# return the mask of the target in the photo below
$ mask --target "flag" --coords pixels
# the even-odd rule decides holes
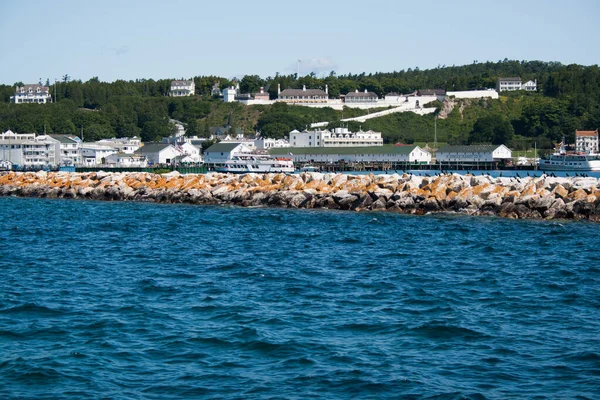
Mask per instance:
[[[298,62],[301,63],[302,61],[298,59]]]

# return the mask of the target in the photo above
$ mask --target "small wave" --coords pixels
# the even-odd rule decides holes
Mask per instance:
[[[468,328],[452,325],[446,325],[435,323],[425,324],[411,329],[411,331],[428,338],[437,339],[480,339],[488,337],[488,335]]]
[[[53,309],[45,306],[38,305],[34,303],[26,303],[21,305],[5,309],[0,310],[0,314],[8,314],[6,315],[15,314],[35,314],[43,316],[58,315],[64,314],[62,311]]]

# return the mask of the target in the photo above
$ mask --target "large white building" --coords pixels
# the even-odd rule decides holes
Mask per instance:
[[[374,146],[383,146],[383,140],[380,132],[366,131],[351,132],[346,128],[336,128],[332,131],[328,130],[320,130],[316,129],[312,131],[305,130],[301,132],[294,130],[289,133],[289,142],[291,147],[351,147]]]
[[[525,90],[526,91],[537,91],[537,80],[530,80],[524,83],[523,84],[520,77],[500,77],[498,79],[497,88],[498,92],[507,91]]]
[[[439,149],[436,154],[436,163],[446,163],[451,166],[454,163],[491,163],[511,160],[512,156],[511,150],[504,145],[448,145]]]
[[[42,104],[47,103],[52,101],[51,95],[49,91],[49,87],[38,84],[27,84],[21,87],[16,87],[15,94],[10,98],[11,102],[18,104],[31,103],[35,103]]]
[[[594,154],[599,152],[599,143],[598,128],[594,131],[584,131],[576,130],[576,151],[579,152],[586,152],[584,153]]]
[[[47,168],[56,166],[60,164],[60,142],[47,135],[23,134],[16,134],[8,131],[1,135],[0,144],[0,158],[5,161],[9,162],[15,166],[27,168]]]
[[[174,80],[171,82],[171,86],[169,94],[171,96],[177,97],[188,96],[193,96],[195,93],[195,84],[193,79],[189,80]]]

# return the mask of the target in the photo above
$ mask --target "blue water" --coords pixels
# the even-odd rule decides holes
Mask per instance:
[[[580,222],[513,221],[496,218],[447,215],[417,217],[395,214],[119,203],[37,199],[0,198],[0,398],[155,399],[204,398],[423,398],[431,396],[442,399],[517,398],[600,398],[600,268],[597,241],[600,225]]]

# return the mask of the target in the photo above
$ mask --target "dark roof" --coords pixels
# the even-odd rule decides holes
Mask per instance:
[[[170,144],[162,143],[148,142],[150,143],[145,143],[144,146],[140,147],[139,149],[135,151],[135,154],[143,154],[156,153],[161,151],[165,149],[166,148],[171,146]]]
[[[492,152],[502,145],[448,145],[440,148],[436,153],[448,153],[452,152],[463,153],[473,153]]]
[[[236,148],[237,147],[243,143],[235,142],[220,142],[213,145],[205,150],[205,153],[212,152],[229,152]]]
[[[23,91],[28,91],[30,87],[33,91],[36,91],[38,87],[42,93],[43,92],[48,93],[49,91],[49,87],[38,84],[26,84],[21,87],[16,87],[18,92],[22,88],[25,90]]]
[[[519,77],[499,77],[498,80],[501,81],[521,81],[521,78]]]
[[[295,148],[291,147],[287,148],[273,148],[269,150],[269,153],[273,155],[278,155],[291,153],[296,155],[303,154],[382,154],[409,154],[417,147],[416,145],[406,146],[401,146],[383,145],[385,146],[339,147],[309,147]]]
[[[437,96],[446,94],[446,91],[443,89],[422,89],[418,90],[418,95],[423,96],[430,96],[435,95]]]
[[[378,97],[376,93],[372,92],[348,92],[350,93],[346,94],[346,98],[351,97],[361,98],[372,97]]]
[[[54,134],[50,134],[49,136],[56,140],[57,140],[61,143],[68,144],[77,143],[77,142],[73,137],[72,135]]]
[[[308,97],[316,96],[320,96],[327,97],[328,95],[323,90],[319,89],[305,89],[307,90],[299,89],[285,89],[278,95],[281,96],[310,96]]]
[[[171,82],[171,86],[176,85],[184,85],[188,86],[192,84],[192,81],[190,80],[174,80],[172,81]]]

